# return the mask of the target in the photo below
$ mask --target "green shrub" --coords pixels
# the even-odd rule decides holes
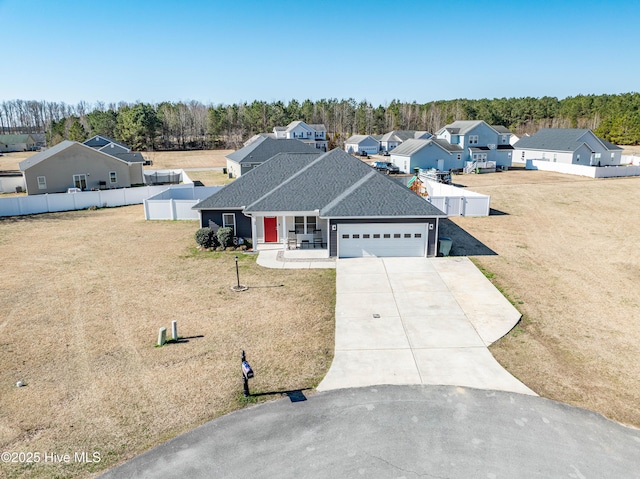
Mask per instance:
[[[217,246],[218,241],[216,236],[211,228],[205,227],[196,231],[195,236],[195,240],[200,247],[207,248],[211,248]]]
[[[228,227],[220,227],[217,232],[217,238],[220,245],[224,247],[233,246],[233,232],[232,228]]]

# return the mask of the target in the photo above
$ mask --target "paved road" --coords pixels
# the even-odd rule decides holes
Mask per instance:
[[[139,456],[102,476],[106,478],[164,479],[177,478],[360,478],[545,478],[640,478],[640,431],[624,427],[595,413],[529,395],[445,386],[380,386],[319,393],[300,403],[285,399],[260,405],[222,417]]]
[[[455,385],[536,395],[532,391],[506,371],[492,356],[486,347],[510,331],[520,319],[520,314],[467,258],[356,258],[338,260],[336,270],[336,319],[335,356],[328,374],[318,387],[320,391],[385,384],[414,384]]]

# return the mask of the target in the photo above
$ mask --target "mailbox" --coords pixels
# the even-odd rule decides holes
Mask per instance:
[[[242,371],[244,376],[248,379],[253,378],[254,374],[252,369],[248,363],[247,361],[242,361]]]

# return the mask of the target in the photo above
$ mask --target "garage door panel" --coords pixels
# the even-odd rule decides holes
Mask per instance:
[[[371,256],[380,257],[403,256],[425,256],[427,236],[427,225],[423,223],[399,223],[395,224],[351,224],[338,226],[338,257],[362,257]]]

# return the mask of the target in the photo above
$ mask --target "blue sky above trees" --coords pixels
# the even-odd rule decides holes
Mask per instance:
[[[424,1],[327,0],[320,2],[209,1],[117,0],[90,2],[75,0],[0,0],[0,14],[4,64],[0,78],[0,100],[26,99],[68,102],[160,102],[192,99],[214,104],[298,99],[351,98],[384,105],[394,99],[419,102],[463,98],[568,96],[638,91],[639,77],[637,22],[640,15],[639,1],[548,1],[530,2],[461,0],[451,3]]]

